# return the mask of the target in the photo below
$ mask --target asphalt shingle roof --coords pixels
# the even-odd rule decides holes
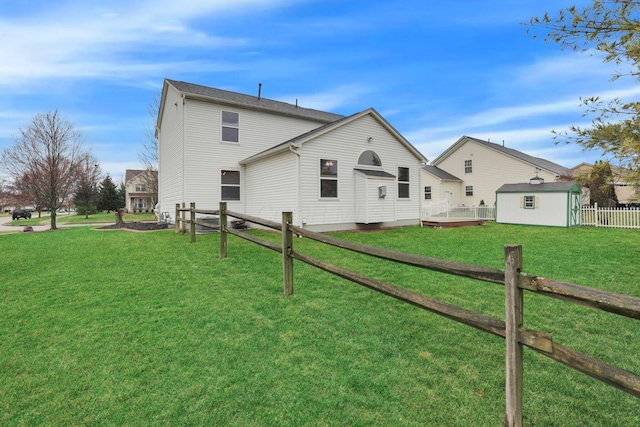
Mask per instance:
[[[185,82],[166,79],[167,82],[183,93],[209,98],[222,103],[269,111],[280,114],[301,117],[327,123],[333,122],[345,117],[341,115],[323,111],[301,107],[291,104],[262,97],[253,96],[209,87]]]
[[[429,173],[443,180],[458,181],[462,181],[462,180],[447,172],[441,169],[436,166],[430,165],[424,165],[422,168]]]
[[[552,192],[557,192],[568,191],[577,184],[575,182],[565,181],[560,181],[556,182],[537,184],[524,183],[512,184],[505,184],[498,189],[497,192],[539,192],[543,191]]]

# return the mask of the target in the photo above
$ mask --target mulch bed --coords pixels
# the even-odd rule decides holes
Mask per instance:
[[[164,223],[148,222],[126,222],[119,224],[112,224],[96,228],[96,229],[101,230],[114,230],[121,229],[127,231],[151,231],[164,230],[168,228],[168,224]]]

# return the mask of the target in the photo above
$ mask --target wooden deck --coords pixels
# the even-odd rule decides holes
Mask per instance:
[[[482,220],[471,219],[457,218],[445,218],[434,217],[422,219],[422,225],[426,227],[439,228],[449,228],[469,226],[476,226],[485,225],[485,222]]]

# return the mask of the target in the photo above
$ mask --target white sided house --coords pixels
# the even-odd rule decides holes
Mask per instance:
[[[170,221],[174,221],[175,204],[195,202],[198,209],[216,210],[220,201],[226,202],[229,210],[280,222],[282,211],[292,211],[294,224],[318,231],[420,224],[420,166],[427,160],[375,110],[371,108],[347,117],[268,99],[247,95],[167,79],[164,83],[157,127],[159,150],[159,212],[168,213]]]
[[[511,184],[505,184],[496,191],[496,223],[566,227],[581,226],[582,198],[582,192],[578,184],[574,182],[559,182],[545,183],[539,178],[532,178],[529,183]]]
[[[497,144],[467,136],[463,136],[434,160],[430,165],[422,168],[423,199],[425,206],[477,206],[482,204],[493,206],[496,200],[496,190],[506,183],[527,182],[532,175],[538,176],[548,182],[558,181],[562,176],[568,175],[568,169],[555,163]]]

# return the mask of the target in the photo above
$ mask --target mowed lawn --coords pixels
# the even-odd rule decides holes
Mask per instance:
[[[281,254],[229,235],[229,259],[218,260],[218,234],[199,235],[193,245],[188,236],[166,231],[147,233],[96,231],[81,226],[47,233],[0,235],[0,425],[130,425],[333,426],[497,426],[504,424],[505,341],[367,289],[295,261],[295,295],[283,297]],[[338,237],[397,250],[504,269],[504,244],[523,244],[524,272],[640,297],[640,230],[564,229],[489,224],[484,227],[438,230],[415,227],[368,233],[335,233]],[[527,426],[640,426],[640,400],[524,348],[524,419]],[[555,341],[640,375],[640,322],[526,292],[525,297],[525,327],[551,333]],[[463,307],[504,320],[504,287],[391,263],[317,244],[307,239],[294,240],[296,250]],[[279,242],[277,233],[253,232]]]

